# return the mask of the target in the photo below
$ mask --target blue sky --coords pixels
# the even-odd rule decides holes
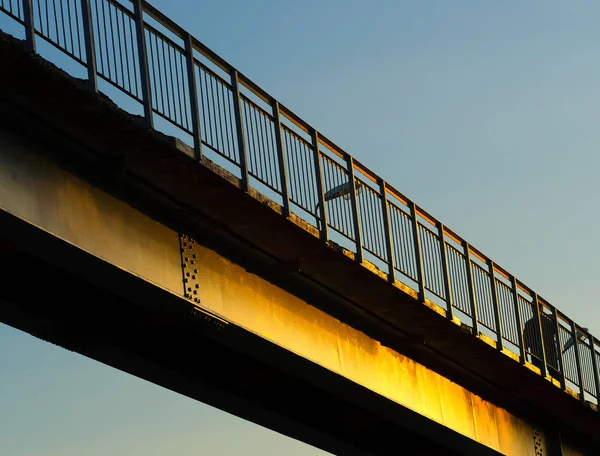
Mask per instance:
[[[484,2],[477,0],[375,1],[334,0],[320,1],[231,0],[227,2],[156,1],[152,3],[326,135],[573,318],[600,335],[600,314],[595,291],[600,253],[598,199],[600,192],[600,128],[600,30],[597,26],[600,3],[593,1]],[[0,454],[60,456],[121,454],[147,456],[173,454],[249,455],[280,454],[311,456],[321,452],[23,334],[5,326],[0,327]]]

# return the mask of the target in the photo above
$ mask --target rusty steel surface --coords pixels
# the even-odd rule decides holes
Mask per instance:
[[[447,379],[365,335],[255,275],[249,274],[243,269],[212,251],[196,244],[199,279],[202,284],[201,299],[208,310],[291,351],[357,383],[387,398],[504,454],[536,456],[532,426]]]
[[[0,193],[2,197],[0,204],[2,209],[30,222],[102,259],[106,260],[171,292],[181,294],[181,265],[178,234],[138,212],[132,211],[127,204],[110,197],[84,181],[66,173],[56,166],[28,152],[29,145],[4,134],[0,156]]]
[[[526,421],[483,399],[470,391],[333,317],[222,256],[187,235],[181,235],[83,180],[62,169],[36,153],[37,144],[0,129],[0,206],[2,210],[104,261],[180,298],[197,297],[194,302],[211,313],[355,383],[385,398],[502,454],[527,455],[535,456],[534,427]]]

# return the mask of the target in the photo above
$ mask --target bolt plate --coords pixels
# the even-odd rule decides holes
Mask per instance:
[[[200,302],[200,285],[198,277],[197,261],[198,261],[197,243],[191,236],[181,233],[180,232],[179,237],[181,257],[182,273],[182,278],[184,289],[184,297],[198,305]]]
[[[543,436],[540,430],[534,429],[533,434],[534,448],[535,452],[535,456],[544,456],[544,453]]]

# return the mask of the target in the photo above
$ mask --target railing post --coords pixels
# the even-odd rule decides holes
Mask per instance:
[[[410,201],[408,203],[409,210],[413,221],[412,228],[413,241],[415,250],[415,256],[417,272],[417,281],[419,289],[419,299],[421,302],[425,302],[425,288],[422,259],[420,238],[418,224],[418,214],[417,208],[414,202]]]
[[[241,190],[248,193],[249,187],[246,144],[243,124],[242,123],[242,117],[241,113],[242,109],[241,105],[242,101],[239,88],[239,79],[238,72],[234,69],[232,69],[230,74],[231,78],[234,110],[239,153],[240,158],[241,180]]]
[[[93,93],[98,93],[97,73],[94,36],[90,4],[90,0],[81,0],[83,25],[83,30],[85,43],[86,59],[88,74],[88,90]]]
[[[541,363],[542,367],[541,370],[541,374],[545,379],[548,373],[547,370],[547,365],[545,349],[544,337],[543,328],[541,322],[540,308],[537,293],[533,292],[533,305],[535,313],[533,316],[536,320],[537,331],[539,335],[540,339],[541,357]]]
[[[278,158],[280,180],[283,212],[282,215],[286,218],[290,216],[289,189],[287,179],[287,170],[285,152],[283,145],[280,107],[278,101],[273,99],[271,103],[273,111],[275,131],[275,135]]]
[[[520,362],[523,366],[526,361],[526,349],[524,344],[523,329],[520,307],[517,282],[514,276],[511,276],[510,280],[511,282],[513,295],[515,316],[516,320],[517,328],[517,340],[520,350]]]
[[[559,371],[561,375],[560,381],[561,385],[561,389],[566,389],[566,383],[564,367],[564,362],[562,354],[562,350],[560,338],[560,328],[558,320],[558,316],[556,308],[552,307],[552,316],[554,323],[554,327],[553,329],[556,335],[558,351],[557,355],[558,365]]]
[[[133,0],[134,6],[134,18],[136,26],[136,32],[138,53],[140,68],[140,74],[142,93],[142,98],[145,122],[148,127],[153,128],[152,103],[152,96],[150,86],[149,68],[148,63],[143,14],[142,0]]]
[[[311,132],[311,136],[314,149],[314,164],[317,181],[318,203],[320,210],[321,221],[320,226],[320,237],[324,242],[328,242],[328,221],[326,203],[324,197],[324,189],[322,168],[320,159],[319,136],[317,130],[313,129]],[[319,214],[315,214],[316,217],[319,217]]]
[[[574,339],[575,357],[577,373],[579,381],[580,394],[580,398],[579,398],[581,402],[585,402],[585,394],[584,381],[582,373],[581,362],[581,358],[579,346],[579,339],[576,328],[575,323],[571,319],[570,325]]]
[[[473,326],[472,327],[474,336],[478,337],[479,333],[478,324],[479,326],[476,298],[473,279],[472,274],[472,264],[471,256],[470,247],[469,243],[465,242],[464,245],[465,251],[467,279],[470,299]]]
[[[196,160],[200,160],[202,156],[202,146],[200,120],[198,98],[194,60],[194,50],[192,36],[188,33],[185,39],[185,47],[187,67],[187,72],[189,87],[190,104],[192,121],[192,128],[194,144],[194,157]]]
[[[501,351],[503,350],[503,338],[502,325],[499,306],[498,298],[497,294],[495,274],[494,275],[495,267],[494,263],[491,259],[487,261],[490,269],[490,276],[492,296],[492,300],[494,311],[494,315],[497,333],[497,349]]]
[[[442,270],[447,303],[446,318],[453,321],[453,303],[452,294],[447,256],[445,235],[444,226],[441,222],[437,222],[437,227],[439,232],[440,240],[440,250],[442,266]]]
[[[346,159],[349,175],[348,174],[349,180],[353,223],[355,235],[356,249],[355,260],[360,263],[363,261],[363,253],[361,229],[356,190],[356,187],[354,171],[354,161],[352,156],[348,155],[347,154]]]
[[[384,228],[384,232],[388,262],[388,281],[395,284],[395,275],[394,250],[393,241],[391,233],[391,227],[389,217],[389,212],[387,196],[387,187],[385,181],[379,177],[379,184],[382,197],[381,201],[382,203],[382,209]]]
[[[34,11],[32,3],[32,0],[23,0],[23,8],[25,29],[26,39],[26,50],[33,53],[36,52],[35,27],[34,16]]]

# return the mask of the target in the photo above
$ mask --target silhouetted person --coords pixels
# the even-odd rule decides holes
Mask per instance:
[[[537,312],[534,312],[533,317],[525,323],[523,331],[523,336],[525,348],[531,354],[531,363],[542,371],[543,370],[542,339],[543,341],[547,366],[554,370],[558,370],[558,352],[556,332],[553,320],[544,316],[540,316],[541,329],[542,333],[540,338]]]

